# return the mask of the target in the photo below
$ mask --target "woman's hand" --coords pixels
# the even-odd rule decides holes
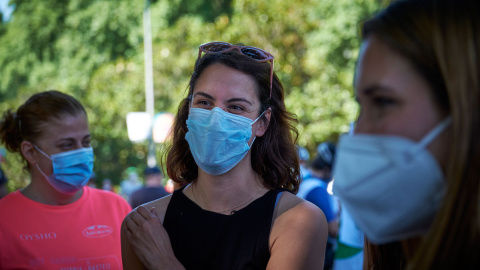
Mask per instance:
[[[147,269],[185,269],[175,257],[170,241],[169,237],[160,220],[157,215],[156,208],[152,208],[149,212],[144,206],[139,206],[136,210],[131,212],[124,220],[125,229],[124,231],[138,258]]]

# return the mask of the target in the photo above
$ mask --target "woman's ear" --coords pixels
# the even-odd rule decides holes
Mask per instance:
[[[264,135],[269,125],[269,124],[271,117],[271,108],[268,108],[264,113],[264,115],[258,120],[259,124],[259,126],[256,131],[255,134],[256,137],[260,137]]]
[[[32,143],[27,141],[22,141],[20,148],[21,152],[21,153],[25,159],[26,159],[29,164],[35,164],[38,162],[36,152]]]

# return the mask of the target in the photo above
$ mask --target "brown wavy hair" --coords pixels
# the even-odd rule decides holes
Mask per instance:
[[[256,82],[258,95],[261,104],[258,110],[258,115],[269,108],[271,109],[271,117],[265,134],[261,137],[257,138],[250,151],[252,158],[251,163],[253,170],[262,177],[264,186],[270,189],[284,187],[295,193],[298,191],[299,181],[299,163],[295,145],[299,133],[296,128],[297,120],[295,115],[287,111],[284,102],[284,88],[275,73],[273,77],[272,97],[270,99],[270,64],[258,62],[233,50],[227,53],[217,54],[206,54],[201,58],[197,60],[189,85],[187,96],[180,103],[172,131],[173,141],[167,151],[166,161],[167,173],[172,180],[179,183],[189,183],[195,181],[198,176],[198,168],[190,151],[188,143],[185,139],[187,131],[186,121],[189,113],[189,103],[197,81],[205,69],[212,64],[221,64],[237,70],[248,75]],[[258,121],[266,121],[265,115]]]
[[[7,110],[0,121],[0,140],[10,152],[16,152],[21,153],[21,144],[24,140],[36,143],[36,140],[41,136],[47,122],[53,119],[58,119],[66,115],[76,116],[82,113],[86,114],[84,107],[76,99],[71,96],[55,90],[51,90],[32,95],[29,99],[14,112]],[[28,166],[27,160],[23,159],[25,166],[26,170]]]
[[[477,0],[402,0],[394,2],[380,13],[363,25],[363,40],[373,35],[405,57],[426,80],[431,85],[432,96],[442,110],[450,114],[453,120],[451,128],[452,140],[446,147],[449,155],[445,171],[448,188],[441,207],[428,234],[420,242],[413,245],[409,244],[410,240],[378,246],[366,242],[364,269],[480,269],[480,258],[476,251],[480,250],[480,170],[478,164],[480,164],[480,7]],[[403,247],[398,250],[395,245]]]

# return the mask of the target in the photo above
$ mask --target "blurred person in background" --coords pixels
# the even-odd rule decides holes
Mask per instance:
[[[94,154],[90,142],[91,138],[86,111],[76,99],[69,95],[56,91],[47,91],[33,95],[14,112],[10,111],[5,112],[0,122],[0,140],[10,152],[20,153],[31,179],[30,183],[24,188],[11,193],[0,200],[0,269],[121,269],[120,229],[123,218],[127,215],[131,208],[125,200],[116,194],[92,188],[86,186],[93,171]]]
[[[114,187],[111,180],[112,179],[106,178],[102,180],[102,189],[107,191],[114,192],[115,192]],[[123,198],[127,201],[129,200],[127,198]]]
[[[145,183],[143,187],[133,192],[130,197],[130,205],[134,208],[138,207],[138,206],[143,204],[163,197],[170,194],[164,188],[162,181],[163,175],[161,170],[156,166],[154,167],[147,167],[144,171],[144,177]]]
[[[142,187],[142,183],[137,172],[137,169],[134,167],[130,167],[125,171],[126,177],[126,179],[122,180],[120,183],[120,190],[119,194],[123,197],[128,201],[130,202],[130,198],[131,194]],[[110,180],[110,184],[112,187],[112,192],[113,190],[113,186]]]
[[[302,179],[306,179],[310,177],[311,175],[310,169],[308,168],[309,164],[310,155],[307,149],[304,147],[297,145],[298,154],[299,158],[300,171]]]
[[[96,188],[96,184],[97,180],[96,181],[96,176],[95,172],[92,172],[92,174],[87,184],[87,186],[94,188]]]
[[[5,158],[6,152],[4,148],[0,148],[0,199],[7,195],[8,193],[7,182],[8,184],[8,179],[2,168],[2,163],[5,162]]]
[[[363,24],[362,41],[355,77],[355,92],[360,108],[354,135],[341,137],[337,150],[334,191],[366,236],[364,269],[480,269],[480,172],[480,17],[480,3],[476,0],[401,0],[392,2],[385,10]]]
[[[360,229],[353,219],[351,215],[345,207],[341,207],[337,244],[337,248],[335,250],[333,266],[333,270],[361,270],[363,267],[363,257],[364,233]]]
[[[180,104],[173,130],[173,144],[168,153],[166,166],[169,177],[177,182],[186,182],[190,184],[177,190],[171,195],[139,207],[124,219],[122,234],[122,251],[125,269],[154,268],[179,269],[322,269],[327,235],[327,225],[324,215],[318,207],[295,196],[300,180],[300,175],[297,150],[295,144],[297,133],[295,128],[296,118],[285,109],[283,86],[273,71],[273,56],[260,48],[230,44],[225,42],[211,42],[200,46],[198,57],[186,97]]]
[[[339,204],[336,198],[327,191],[328,185],[332,180],[332,170],[334,163],[336,148],[334,144],[329,142],[325,142],[318,145],[316,155],[312,161],[310,167],[310,177],[303,180],[300,186],[297,196],[311,202],[320,208],[324,213],[328,223],[328,239],[326,248],[324,269],[331,269],[333,264],[334,254],[336,247],[336,239],[338,235],[339,219]]]
[[[340,213],[337,246],[334,256],[333,269],[336,270],[359,270],[363,268],[363,256],[364,234],[355,222],[346,208],[340,205]],[[350,125],[350,130],[348,134],[353,134],[354,130],[354,121]]]

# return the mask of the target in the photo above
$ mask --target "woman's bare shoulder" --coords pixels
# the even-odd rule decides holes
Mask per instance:
[[[274,216],[272,227],[272,237],[283,235],[292,231],[290,230],[295,227],[298,231],[295,233],[307,232],[304,230],[308,230],[311,232],[318,231],[326,231],[328,227],[325,216],[322,210],[312,203],[300,198],[289,192],[284,192],[277,205]]]
[[[318,254],[324,254],[328,231],[328,226],[324,214],[317,206],[290,193],[284,192],[277,205],[275,210],[276,214],[274,218],[269,241],[271,256],[267,269],[319,269],[319,265],[323,265],[323,257]]]
[[[152,201],[141,205],[139,207],[144,207],[151,212],[152,208],[156,208],[156,212],[162,223],[163,223],[166,212],[168,205],[169,204],[172,197],[172,194],[166,196]],[[137,206],[132,212],[137,210]]]
[[[305,215],[309,216],[313,215],[312,217],[321,219],[323,215],[324,216],[322,211],[318,207],[311,203],[289,192],[283,192],[276,207],[275,212],[274,219],[278,218],[285,214],[288,216],[301,216]]]

